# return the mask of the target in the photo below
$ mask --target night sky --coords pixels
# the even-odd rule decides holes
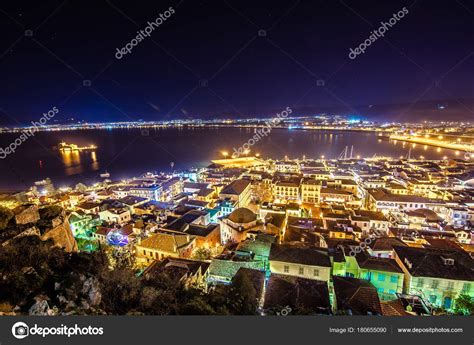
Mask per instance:
[[[353,1],[347,0],[270,1],[244,0],[206,1],[191,0],[175,1],[104,1],[100,0],[66,1],[12,1],[0,4],[0,72],[3,80],[0,96],[0,125],[24,124],[36,119],[55,106],[61,109],[55,120],[64,123],[71,118],[89,121],[152,120],[257,116],[289,107],[305,109],[339,106],[350,114],[357,105],[405,103],[410,105],[421,101],[459,98],[474,99],[474,0]],[[369,37],[370,33],[404,7],[408,8],[408,14],[352,61],[348,56],[349,52]],[[124,46],[171,5],[175,12],[120,60],[115,58],[116,49]]]

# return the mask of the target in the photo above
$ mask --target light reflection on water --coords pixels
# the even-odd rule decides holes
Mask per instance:
[[[60,151],[60,157],[64,165],[64,172],[66,176],[78,175],[83,173],[87,170],[93,171],[97,171],[100,167],[96,151]]]
[[[192,167],[203,167],[209,165],[210,160],[222,157],[222,151],[231,153],[250,139],[254,133],[254,129],[214,129],[199,128],[189,129],[151,129],[146,137],[138,130],[101,130],[58,132],[40,132],[35,135],[35,141],[29,140],[22,144],[15,154],[0,162],[0,187],[18,186],[22,188],[27,184],[49,177],[57,184],[71,184],[79,182],[94,182],[101,180],[99,175],[106,170],[111,173],[111,179],[119,179],[138,175],[148,171],[170,171],[170,162],[174,162],[174,170],[180,170]],[[396,141],[383,140],[373,133],[273,129],[268,136],[260,139],[251,149],[251,154],[259,153],[262,158],[280,159],[287,156],[291,159],[305,157],[309,159],[324,157],[328,159],[338,158],[348,145],[349,153],[353,145],[353,156],[371,157],[375,154],[379,156],[406,157],[409,151],[412,158],[423,156],[429,159],[462,158],[465,153],[435,147]],[[99,147],[93,151],[58,152],[52,148],[62,141],[84,146],[94,143]],[[5,134],[0,136],[0,146],[4,147],[17,137]]]

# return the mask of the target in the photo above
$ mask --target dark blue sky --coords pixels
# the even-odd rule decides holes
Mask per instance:
[[[229,0],[221,1],[127,1],[111,0],[57,1],[47,0],[33,2],[17,1],[0,5],[0,71],[3,83],[0,94],[0,124],[16,124],[38,119],[42,113],[56,106],[61,110],[55,119],[61,121],[73,118],[91,121],[110,121],[135,119],[162,120],[177,118],[211,118],[224,114],[235,117],[265,114],[290,106],[303,107],[338,107],[351,114],[357,105],[404,103],[410,104],[418,101],[459,98],[474,99],[474,0],[352,1],[348,0],[266,1]],[[348,59],[349,48],[354,48],[370,36],[370,32],[405,6],[410,12],[355,60]],[[118,60],[114,56],[115,52],[136,36],[136,31],[143,28],[172,5],[176,13],[135,47],[131,53]],[[258,36],[258,30],[266,30],[266,36]],[[91,80],[91,86],[84,86],[83,80]],[[25,35],[25,30],[32,30],[32,36]],[[318,84],[318,80],[324,80],[324,86]]]

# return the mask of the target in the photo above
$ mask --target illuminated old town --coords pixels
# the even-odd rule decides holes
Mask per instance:
[[[346,147],[338,158],[297,158],[267,159],[246,149],[245,157],[232,157],[224,150],[205,167],[165,173],[146,173],[140,176],[116,181],[108,174],[101,174],[101,180],[91,185],[80,183],[70,187],[56,188],[50,179],[39,181],[28,190],[2,195],[2,244],[20,243],[33,234],[69,251],[100,256],[110,268],[134,271],[139,282],[157,279],[163,275],[206,296],[217,294],[222,288],[237,285],[248,300],[232,312],[265,315],[286,312],[310,314],[375,315],[433,315],[449,313],[470,313],[465,304],[474,294],[472,223],[474,219],[474,166],[469,153],[456,157],[432,160],[410,157],[411,148],[406,157],[355,157],[352,147]],[[77,308],[83,312],[94,310],[57,300],[37,299],[33,305],[24,305],[31,312],[49,313],[69,312]],[[101,305],[101,293],[95,285],[97,278],[89,278],[91,304]],[[39,274],[30,266],[31,274]]]

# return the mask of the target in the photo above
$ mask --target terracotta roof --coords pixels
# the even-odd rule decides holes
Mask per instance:
[[[99,207],[99,204],[94,203],[90,202],[83,202],[79,204],[75,207],[83,209],[88,210],[98,207]]]
[[[170,232],[161,232],[153,235],[142,241],[136,246],[172,253],[179,253],[181,248],[185,248],[194,240],[193,236],[186,235],[182,235]]]
[[[401,261],[408,270],[412,276],[423,277],[428,277],[458,280],[474,281],[474,260],[465,252],[461,250],[443,249],[400,247],[393,248]]]
[[[275,274],[271,274],[267,286],[265,294],[264,308],[279,312],[281,308],[288,306],[293,309],[298,308],[305,310],[309,310],[315,314],[330,314],[330,308],[329,290],[326,282],[310,279]]]
[[[337,308],[339,312],[348,313],[355,315],[382,315],[382,307],[375,287],[369,282],[365,280],[355,278],[347,277],[333,276],[334,291],[337,304]]]
[[[235,210],[228,216],[229,220],[235,223],[240,224],[244,224],[252,222],[256,220],[257,218],[256,214],[247,208],[239,208]]]
[[[225,187],[223,189],[220,194],[239,195],[249,186],[251,182],[247,180],[240,179],[234,181]]]
[[[396,299],[395,300],[389,301],[385,301],[381,302],[382,312],[383,316],[413,316],[413,314],[408,313],[403,306],[403,305],[400,300]]]
[[[359,266],[362,268],[370,270],[384,271],[388,272],[403,273],[402,269],[401,269],[394,259],[373,257],[362,252],[355,256]]]
[[[179,258],[171,258],[169,257],[162,261],[154,261],[143,273],[144,277],[149,277],[156,274],[162,273],[166,273],[171,277],[179,280],[186,277],[190,275],[195,275],[200,269],[202,275],[206,272],[210,264],[209,262]]]
[[[304,264],[307,265],[327,267],[331,267],[330,259],[328,255],[327,250],[321,248],[307,247],[299,247],[291,245],[283,244],[279,244],[273,243],[271,247],[269,261],[275,261]]]
[[[409,246],[400,239],[395,237],[380,237],[382,238],[377,238],[369,244],[369,247],[374,251],[392,251],[394,246]]]

